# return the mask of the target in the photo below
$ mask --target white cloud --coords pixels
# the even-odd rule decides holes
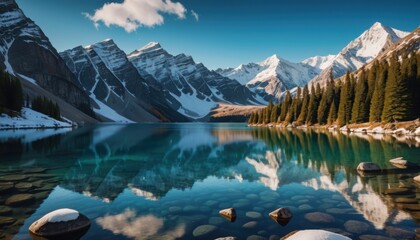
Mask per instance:
[[[177,15],[180,19],[184,19],[187,11],[185,7],[180,2],[172,2],[172,0],[124,0],[123,3],[106,3],[100,8],[95,10],[95,14],[91,15],[88,13],[82,13],[94,23],[95,27],[99,27],[98,23],[102,21],[108,28],[113,25],[124,28],[128,32],[133,32],[138,28],[143,26],[148,27],[152,27],[157,25],[161,25],[165,22],[162,13]]]
[[[199,15],[193,10],[191,10],[191,15],[196,19],[194,20],[199,21]]]

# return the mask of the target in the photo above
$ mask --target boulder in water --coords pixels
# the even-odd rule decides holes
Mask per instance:
[[[90,222],[88,218],[82,214],[75,210],[65,208],[56,210],[45,215],[41,218],[33,223],[29,228],[29,232],[33,238],[64,239],[78,239],[86,233],[90,226]]]

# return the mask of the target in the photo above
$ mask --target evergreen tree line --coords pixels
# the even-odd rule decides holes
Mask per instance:
[[[45,97],[42,97],[38,96],[32,100],[32,109],[39,112],[49,116],[58,120],[61,120],[60,108],[59,108],[58,104],[53,102]]]
[[[284,124],[293,123],[297,125],[336,124],[340,127],[352,123],[406,121],[415,119],[420,117],[420,54],[406,53],[400,58],[394,54],[389,60],[375,61],[369,70],[362,69],[357,75],[347,72],[343,81],[334,81],[332,73],[325,88],[321,88],[319,84],[312,85],[310,92],[307,84],[303,89],[299,88],[293,98],[288,90],[285,97],[281,103],[274,105],[270,102],[268,106],[259,111],[252,113],[248,120],[249,124],[267,124],[271,123]]]
[[[0,113],[6,112],[6,110],[10,110],[20,112],[22,108],[23,104],[23,93],[20,81],[15,77],[5,72],[0,70]]]

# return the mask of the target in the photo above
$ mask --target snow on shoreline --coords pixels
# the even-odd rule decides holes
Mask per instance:
[[[68,128],[72,127],[72,124],[67,122],[59,121],[43,114],[28,108],[22,108],[21,115],[16,117],[12,117],[6,114],[0,114],[0,130],[5,129],[21,129],[42,128]]]

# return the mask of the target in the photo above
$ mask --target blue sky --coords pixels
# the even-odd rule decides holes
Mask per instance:
[[[202,62],[211,69],[222,67],[235,67],[242,63],[257,62],[275,54],[282,58],[296,62],[315,55],[335,54],[349,42],[358,36],[377,21],[394,28],[410,32],[420,25],[420,0],[381,0],[358,0],[348,1],[324,0],[164,0],[16,0],[27,16],[36,22],[44,31],[59,52],[80,45],[85,46],[111,37],[127,54],[153,41],[160,42],[162,46],[172,54],[184,53],[192,56],[198,62]],[[133,6],[152,6],[155,11],[148,11],[143,7],[123,9],[123,1],[129,2]],[[131,17],[135,16],[138,21],[121,23],[128,10]],[[105,10],[94,11],[103,7],[105,3],[116,3]],[[115,25],[105,26],[106,21],[113,23],[119,22],[120,27]],[[198,14],[198,20],[193,16],[193,12]]]

